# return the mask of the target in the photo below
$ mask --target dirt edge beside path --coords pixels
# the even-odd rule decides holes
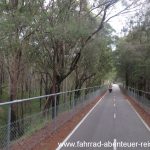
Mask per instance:
[[[139,104],[134,101],[137,101],[133,98],[127,95],[125,91],[122,89],[121,90],[122,92],[125,97],[126,100],[129,101],[130,105],[131,104],[141,117],[146,123],[150,128],[150,114],[149,116],[148,112],[145,111]]]
[[[101,98],[102,98],[105,93],[105,92],[100,96],[96,97],[92,102],[87,105],[79,112],[70,120],[63,125],[49,137],[48,138],[44,140],[33,148],[32,150],[55,150],[57,148],[58,144],[59,143],[63,141],[75,127],[82,119],[92,108],[100,99]]]

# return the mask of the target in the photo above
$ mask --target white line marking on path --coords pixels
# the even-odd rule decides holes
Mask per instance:
[[[117,150],[117,141],[118,140],[114,139],[113,144],[113,150]]]
[[[100,99],[95,105],[86,115],[85,117],[84,115],[84,117],[77,125],[69,135],[65,138],[63,142],[61,142],[62,144],[57,147],[56,150],[60,150],[63,146],[63,143],[66,143],[68,140],[74,133],[85,120],[95,108],[102,100],[105,96],[107,93],[107,91],[102,97],[101,99],[100,97]]]
[[[116,104],[114,102],[114,107],[116,107]]]
[[[132,105],[127,99],[128,104],[130,105],[133,110],[137,115],[142,122],[149,132],[150,132],[150,128],[147,124],[142,118]]]
[[[114,113],[114,119],[116,119],[116,113]]]

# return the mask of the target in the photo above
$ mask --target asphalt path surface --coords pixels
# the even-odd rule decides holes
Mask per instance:
[[[99,101],[96,105],[78,125],[74,130],[64,141],[63,145],[59,146],[57,150],[109,150],[150,150],[150,133],[149,128],[147,128],[134,110],[124,97],[119,88],[118,85],[114,84],[112,93],[107,92],[103,99]]]

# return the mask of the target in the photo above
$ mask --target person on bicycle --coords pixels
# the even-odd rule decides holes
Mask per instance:
[[[109,90],[110,94],[112,91],[112,84],[109,84],[109,88],[108,86]]]

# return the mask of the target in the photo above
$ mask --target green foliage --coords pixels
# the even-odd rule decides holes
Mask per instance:
[[[118,43],[117,50],[115,53],[116,61],[116,65],[118,69],[118,75],[122,77],[122,79],[126,81],[126,85],[128,83],[129,86],[131,86],[135,87],[139,89],[145,90],[149,90],[149,85],[150,77],[149,79],[150,61],[150,48],[149,41],[150,37],[149,34],[147,34],[145,33],[150,31],[150,29],[146,27],[144,21],[143,24],[139,26],[135,26],[130,32],[127,36],[128,37],[120,39]]]
[[[111,34],[113,30],[110,25],[106,23],[103,29],[100,34],[98,33],[90,40],[86,44],[86,41],[99,25],[102,20],[101,18],[95,19],[94,14],[89,12],[89,7],[86,1],[81,4],[77,0],[65,1],[61,0],[52,2],[48,5],[44,4],[44,0],[30,1],[27,0],[23,1],[19,1],[17,6],[13,7],[10,3],[0,2],[1,13],[0,26],[1,30],[0,33],[1,37],[0,42],[0,53],[4,61],[3,62],[7,69],[5,71],[6,77],[13,76],[17,75],[18,97],[21,97],[21,88],[25,96],[29,89],[28,87],[26,92],[25,87],[30,85],[26,85],[26,81],[29,82],[33,75],[33,74],[37,74],[35,76],[38,80],[42,76],[44,84],[46,85],[45,76],[48,72],[48,84],[51,84],[53,80],[53,71],[55,70],[58,76],[64,80],[70,73],[75,73],[74,71],[77,65],[81,73],[85,74],[84,79],[91,75],[94,75],[93,80],[95,82],[97,77],[101,80],[110,72],[113,65],[112,56],[111,45],[113,42]],[[78,53],[82,53],[80,59],[76,62],[76,57]],[[6,85],[7,83],[9,87],[8,80],[8,79]],[[15,74],[16,71],[19,74]],[[49,88],[52,85],[48,85]],[[56,54],[54,59],[55,52]],[[13,70],[15,67],[15,71]]]

